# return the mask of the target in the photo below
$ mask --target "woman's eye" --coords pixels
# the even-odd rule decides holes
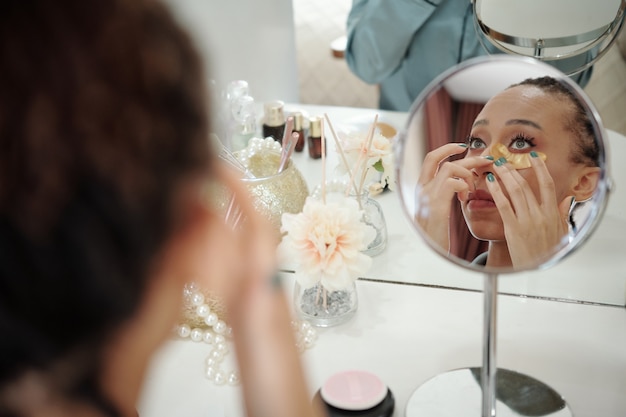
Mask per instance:
[[[485,143],[482,139],[474,137],[470,137],[468,140],[468,145],[469,149],[473,150],[478,149],[482,149],[486,148],[486,144]]]
[[[509,146],[512,150],[519,151],[523,151],[531,148],[535,146],[534,145],[532,141],[532,138],[529,138],[521,136],[516,136],[518,137],[513,138]]]

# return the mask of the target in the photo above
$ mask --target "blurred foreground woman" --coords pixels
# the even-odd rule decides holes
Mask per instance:
[[[269,283],[274,271],[272,235],[252,211],[246,195],[234,176],[219,164],[208,143],[208,110],[201,63],[187,36],[159,2],[117,0],[9,1],[0,5],[0,334],[0,416],[136,416],[135,406],[152,353],[168,338],[180,314],[183,284],[192,278],[223,297],[233,330],[247,410],[250,416],[313,416],[283,294]],[[202,196],[206,187],[216,183],[229,187],[246,215],[246,227],[233,230]]]

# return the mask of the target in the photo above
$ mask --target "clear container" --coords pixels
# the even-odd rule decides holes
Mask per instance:
[[[305,320],[318,327],[328,327],[338,325],[347,321],[354,316],[358,306],[358,297],[355,280],[348,289],[333,291],[328,291],[319,283],[312,287],[303,287],[297,282],[295,283],[294,294],[294,307],[297,314],[300,319]]]
[[[362,221],[366,224],[372,226],[376,232],[374,239],[368,243],[367,248],[361,252],[371,256],[375,256],[383,252],[386,247],[388,239],[387,227],[382,208],[378,201],[370,197],[368,191],[364,190],[361,194],[350,194],[351,197],[355,199],[359,203],[359,207],[364,211]]]
[[[382,208],[378,201],[370,197],[368,191],[364,190],[358,195],[354,193],[352,186],[348,192],[348,196],[355,199],[363,211],[362,221],[366,224],[372,226],[376,232],[374,237],[362,252],[370,256],[375,256],[383,252],[387,245],[388,237],[386,222]],[[332,194],[340,194],[345,195],[348,185],[348,181],[344,179],[334,179],[326,182],[326,194],[332,198]],[[313,198],[321,199],[321,187],[317,185],[312,194]]]
[[[271,223],[278,236],[280,236],[281,219],[283,213],[298,213],[302,211],[305,201],[309,194],[307,185],[302,175],[290,159],[282,173],[277,174],[280,163],[280,153],[270,150],[261,150],[246,159],[247,168],[256,178],[242,178],[243,182],[253,196],[253,204],[256,210],[267,218]]]

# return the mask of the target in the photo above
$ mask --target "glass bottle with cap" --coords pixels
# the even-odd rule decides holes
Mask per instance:
[[[314,159],[319,159],[322,155],[322,145],[321,138],[322,134],[321,129],[321,117],[312,117],[310,120],[309,134],[308,141],[309,156]]]
[[[296,132],[298,135],[298,139],[295,148],[295,152],[302,152],[304,148],[305,144],[305,136],[303,124],[303,116],[301,112],[297,112],[293,114],[294,121],[294,125],[293,132]]]
[[[281,101],[273,101],[265,103],[264,108],[264,119],[262,129],[264,138],[271,137],[282,144],[286,120],[284,113],[284,103]]]
[[[233,120],[233,124],[231,132],[231,144],[233,152],[243,149],[248,145],[248,141],[256,134],[256,120],[254,108],[254,100],[250,95],[245,95],[237,98],[231,105],[231,115]]]

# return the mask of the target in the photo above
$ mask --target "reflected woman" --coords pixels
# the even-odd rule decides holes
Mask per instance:
[[[472,235],[478,239],[489,242],[487,251],[473,261],[491,267],[513,267],[519,269],[530,267],[544,261],[569,241],[570,213],[574,203],[591,199],[600,178],[599,151],[592,124],[583,106],[567,87],[554,78],[543,77],[524,81],[510,87],[489,100],[474,121],[467,142],[447,144],[427,154],[418,180],[416,220],[433,241],[447,251],[451,250],[449,233],[451,212],[450,201],[456,196],[461,205],[463,216]],[[453,161],[447,160],[451,156],[464,154],[464,158]]]

